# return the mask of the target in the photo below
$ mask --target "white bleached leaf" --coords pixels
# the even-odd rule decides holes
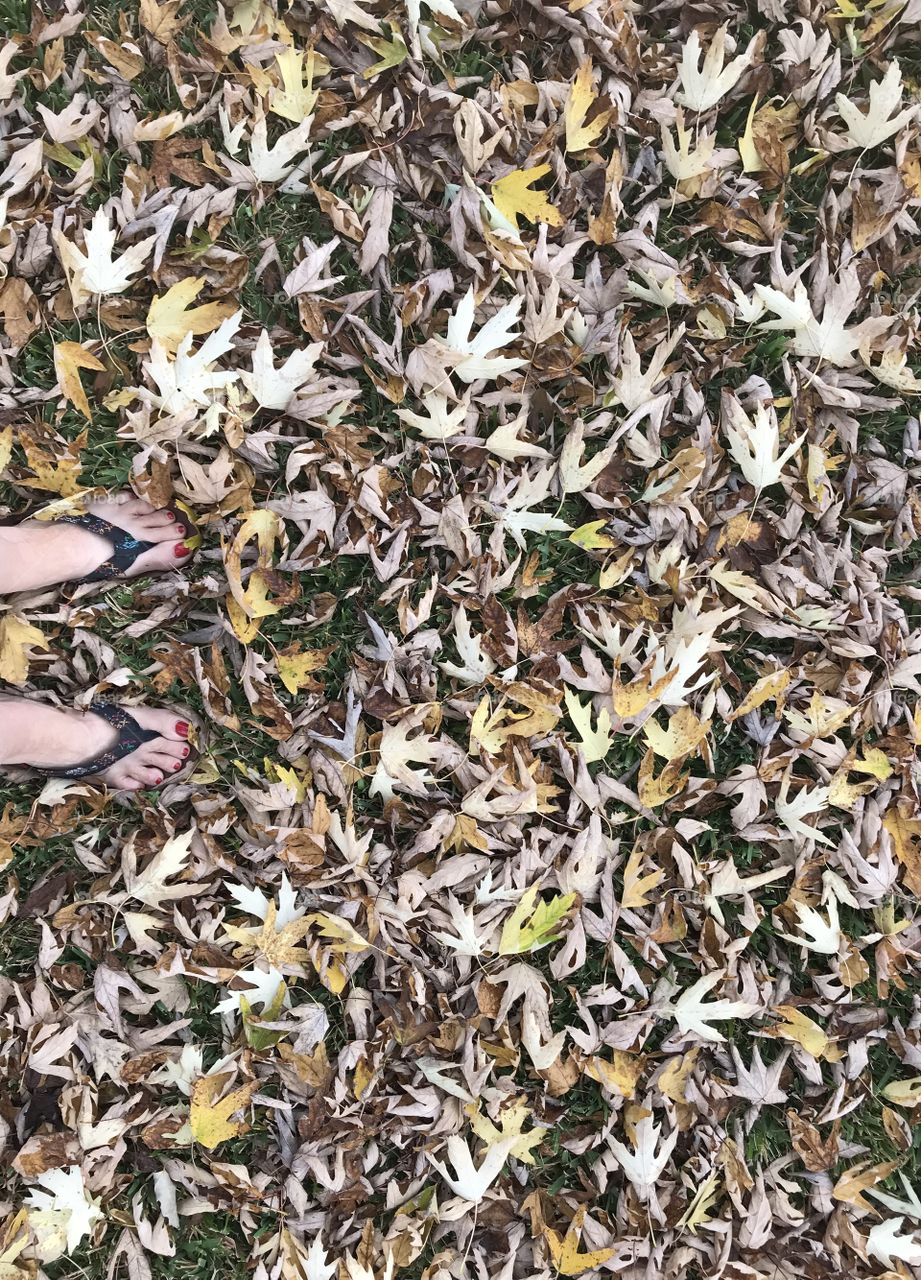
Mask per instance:
[[[723,970],[703,976],[684,992],[677,1001],[663,1006],[660,1011],[674,1017],[680,1031],[684,1034],[693,1033],[708,1041],[722,1042],[726,1037],[710,1025],[711,1021],[750,1017],[759,1006],[743,1000],[719,999],[705,1003],[704,996],[722,981],[725,975]]]
[[[791,776],[787,774],[783,780],[780,791],[775,801],[775,811],[780,822],[794,837],[806,840],[813,840],[822,844],[831,844],[831,840],[816,828],[808,825],[802,820],[807,816],[824,811],[828,807],[830,791],[828,787],[818,786],[812,788],[802,787],[793,799],[788,802],[787,798]]]
[[[781,453],[779,428],[775,409],[758,402],[752,422],[734,395],[725,398],[727,410],[724,430],[729,442],[729,451],[745,478],[758,492],[780,481],[783,467],[796,454],[805,438],[805,432],[798,437]]]
[[[483,649],[480,637],[473,635],[464,605],[460,605],[454,618],[454,633],[455,643],[463,663],[463,667],[449,662],[442,662],[438,664],[445,673],[469,684],[480,683],[496,669],[496,663]]]
[[[874,1224],[870,1229],[867,1241],[867,1253],[883,1264],[886,1268],[895,1269],[894,1258],[911,1266],[921,1266],[921,1244],[916,1234],[900,1234],[904,1218],[898,1217]]]
[[[474,320],[475,302],[473,288],[470,287],[449,319],[447,328],[446,343],[450,353],[454,357],[453,370],[462,381],[469,384],[482,379],[489,379],[518,369],[526,362],[521,358],[494,356],[490,354],[519,339],[521,333],[515,328],[523,300],[519,296],[507,303],[481,327],[475,336],[470,336]]]
[[[447,1156],[452,1168],[451,1172],[432,1156],[427,1154],[427,1158],[455,1194],[475,1204],[479,1203],[500,1174],[509,1154],[518,1141],[518,1136],[506,1137],[490,1145],[479,1167],[475,1165],[470,1149],[465,1141],[455,1133],[447,1139]]]
[[[665,366],[672,353],[685,334],[685,326],[681,323],[666,342],[657,344],[654,348],[647,369],[643,371],[632,334],[626,329],[621,340],[619,366],[605,399],[606,404],[615,402],[620,404],[630,412],[640,409],[649,404],[654,397],[655,388],[663,381]]]
[[[39,1239],[39,1250],[43,1261],[48,1262],[74,1250],[104,1216],[98,1201],[89,1195],[79,1165],[66,1168],[49,1169],[38,1175],[37,1181],[44,1191],[32,1190],[26,1198],[29,1220]]]
[[[801,936],[797,936],[777,930],[777,935],[790,942],[821,954],[837,955],[840,948],[842,938],[838,913],[838,905],[836,899],[832,897],[828,905],[828,918],[820,912],[798,901],[793,904],[799,918],[797,923]]]
[[[269,966],[268,970],[253,968],[238,971],[234,978],[247,984],[245,989],[232,989],[225,998],[215,1006],[215,1013],[238,1013],[242,1007],[242,1000],[245,999],[249,1007],[255,1009],[258,1005],[263,1009],[271,1007],[277,999],[280,988],[286,987],[284,976],[275,966]],[[288,994],[286,989],[284,1003],[288,1003]]]
[[[736,84],[750,64],[751,56],[751,47],[724,67],[727,29],[725,25],[717,30],[704,57],[702,69],[700,65],[701,44],[699,32],[695,29],[684,44],[679,72],[681,89],[676,95],[676,100],[683,105],[698,112],[705,112],[718,103]]]
[[[129,248],[117,258],[112,257],[118,231],[110,227],[108,216],[103,208],[96,210],[91,226],[84,234],[84,250],[80,249],[60,231],[53,232],[53,239],[66,274],[74,305],[81,306],[92,296],[106,296],[122,293],[142,269],[153,252],[156,236],[150,236]]]
[[[869,89],[869,103],[866,111],[862,111],[841,92],[836,95],[837,111],[847,126],[846,138],[851,147],[869,149],[878,146],[890,138],[915,117],[917,108],[910,106],[900,111],[902,96],[901,70],[897,59],[893,59],[889,66],[883,79],[872,83]]]
[[[241,372],[240,379],[261,408],[276,410],[285,410],[297,392],[311,380],[314,374],[316,361],[323,350],[322,343],[313,343],[302,349],[291,353],[276,369],[272,345],[267,331],[263,328],[252,355],[252,372]]]
[[[272,146],[268,146],[266,117],[262,114],[254,123],[249,143],[248,168],[257,183],[277,184],[284,181],[293,171],[295,158],[308,149],[313,117],[309,116],[293,129],[281,135]],[[239,167],[231,163],[231,170],[234,175]]]
[[[580,462],[583,450],[584,432],[584,424],[579,419],[564,439],[559,461],[559,475],[564,494],[584,492],[613,458],[617,449],[617,443],[611,444],[597,452],[584,463]]]
[[[208,337],[197,351],[192,351],[193,334],[188,334],[179,343],[174,360],[157,337],[152,340],[149,357],[143,364],[144,371],[157,386],[158,394],[150,397],[155,405],[165,414],[180,414],[196,407],[207,407],[211,402],[213,392],[225,389],[238,380],[239,374],[234,370],[215,370],[213,366],[218,359],[233,348],[232,338],[239,328],[243,312],[237,311],[223,322],[215,332]]]
[[[469,392],[465,395],[459,403],[449,409],[447,396],[437,391],[431,391],[423,394],[421,398],[425,412],[425,416],[406,409],[397,409],[397,415],[403,422],[419,431],[425,438],[443,441],[462,433],[469,408]]]
[[[527,409],[523,409],[514,419],[497,427],[484,442],[485,448],[491,453],[507,461],[513,461],[525,457],[548,458],[550,455],[546,449],[540,446],[520,439],[519,434],[527,425]]]
[[[663,1140],[661,1136],[661,1126],[654,1123],[653,1116],[645,1115],[634,1127],[634,1147],[632,1151],[619,1141],[612,1138],[608,1140],[608,1145],[618,1163],[636,1191],[641,1202],[646,1203],[654,1191],[657,1182],[668,1162],[678,1139],[679,1131],[676,1126]]]
[[[669,128],[663,123],[661,127],[664,160],[667,170],[677,182],[703,176],[716,167],[714,160],[717,133],[702,131],[695,133],[684,127],[683,113],[679,110],[675,124],[676,128],[677,146]]]
[[[464,908],[454,894],[448,893],[447,905],[452,924],[455,930],[455,936],[442,931],[433,931],[431,935],[433,939],[450,948],[457,954],[474,957],[482,955],[484,951],[484,941],[477,932],[473,907]]]

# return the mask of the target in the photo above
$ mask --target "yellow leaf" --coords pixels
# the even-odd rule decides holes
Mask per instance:
[[[61,393],[87,419],[91,418],[90,407],[80,379],[79,369],[84,369],[103,372],[105,367],[98,358],[76,342],[68,341],[54,344],[53,356],[55,371]]]
[[[242,522],[225,556],[225,570],[232,597],[244,617],[251,620],[277,613],[282,606],[268,599],[269,585],[263,573],[271,569],[276,540],[284,536],[284,523],[277,514],[265,508],[258,508],[248,513]],[[242,583],[242,555],[250,541],[255,538],[257,543],[256,565],[250,574],[246,587]]]
[[[829,1051],[833,1048],[830,1039],[821,1027],[795,1007],[788,1005],[777,1005],[772,1012],[783,1020],[767,1030],[767,1034],[793,1041],[798,1044],[817,1060],[824,1057],[833,1060],[837,1060],[837,1054]]]
[[[592,88],[592,65],[590,59],[586,59],[581,65],[568,93],[564,111],[566,138],[565,151],[570,154],[581,151],[593,144],[603,132],[614,113],[612,108],[601,112],[586,126],[585,119],[590,108],[598,98]]]
[[[48,650],[48,643],[41,631],[27,622],[20,615],[8,613],[0,616],[0,681],[21,685],[27,680],[31,647]]]
[[[921,820],[907,817],[896,807],[890,807],[883,818],[883,825],[891,838],[895,855],[905,868],[904,884],[917,896],[921,897]]]
[[[583,1066],[584,1074],[597,1081],[612,1093],[616,1092],[626,1099],[631,1099],[635,1096],[636,1087],[643,1074],[645,1067],[645,1059],[641,1056],[617,1049],[613,1049],[611,1062],[597,1055],[592,1055]]]
[[[175,352],[183,338],[189,334],[198,335],[210,333],[234,312],[235,308],[231,302],[211,302],[191,309],[192,303],[206,283],[203,278],[188,277],[173,285],[164,295],[158,295],[153,298],[146,319],[146,327],[151,337],[156,337],[171,354]]]
[[[370,945],[369,941],[362,937],[354,927],[343,917],[322,913],[313,913],[304,919],[318,926],[322,936],[333,940],[330,945],[331,950],[343,953],[359,953],[368,949]]]
[[[655,776],[655,752],[649,749],[641,762],[638,780],[637,793],[643,805],[649,808],[659,807],[680,793],[686,786],[689,774],[682,774],[680,761],[667,763],[659,775]]]
[[[789,669],[781,668],[767,674],[759,679],[739,705],[726,717],[727,723],[746,715],[772,699],[777,699],[779,712],[782,708],[783,702],[782,695],[789,686],[792,678]]]
[[[239,945],[234,954],[238,956],[256,953],[263,957],[276,969],[286,964],[300,964],[309,958],[305,948],[298,945],[310,930],[310,920],[306,917],[291,921],[280,929],[277,924],[277,911],[275,903],[270,902],[265,917],[258,928],[237,927],[225,923],[224,928],[228,937]]]
[[[612,743],[610,714],[604,706],[598,714],[595,728],[591,728],[592,710],[591,702],[584,705],[576,694],[567,688],[564,695],[567,710],[580,738],[579,745],[584,752],[586,763],[593,763],[604,759],[610,751]]]
[[[270,100],[270,112],[300,125],[313,110],[319,94],[313,90],[313,80],[316,73],[316,55],[312,47],[306,51],[307,65],[306,74],[304,68],[305,53],[297,50],[292,46],[276,56],[277,67],[282,80],[283,88],[273,90]]]
[[[225,1097],[217,1100],[228,1079],[227,1073],[218,1075],[200,1077],[193,1085],[190,1108],[190,1127],[194,1140],[211,1151],[222,1142],[241,1135],[249,1130],[249,1125],[243,1121],[232,1121],[231,1117],[247,1106],[258,1085],[257,1081],[250,1082],[234,1090]]]
[[[570,534],[568,540],[580,547],[587,550],[605,550],[614,548],[618,545],[615,539],[606,534],[600,532],[608,522],[606,518],[582,524]],[[631,558],[633,553],[632,548],[629,553]]]
[[[644,857],[644,849],[638,843],[634,848],[624,869],[624,885],[621,904],[624,909],[644,908],[652,905],[646,899],[646,895],[658,886],[665,877],[665,871],[657,870],[645,876],[639,876]]]
[[[921,1075],[901,1081],[894,1081],[883,1088],[881,1093],[890,1101],[900,1106],[914,1107],[921,1103]]]
[[[563,221],[560,213],[548,200],[545,192],[532,190],[532,184],[550,172],[551,165],[545,164],[525,170],[515,170],[492,184],[492,198],[500,213],[517,229],[519,215],[532,222],[542,221],[552,226],[561,226]]]
[[[478,743],[490,755],[498,754],[502,749],[506,737],[500,730],[500,725],[503,718],[501,708],[493,712],[488,694],[484,694],[471,720],[468,755],[476,755]]]
[[[885,752],[878,748],[871,748],[866,750],[863,759],[856,759],[851,766],[854,771],[867,774],[881,781],[885,781],[892,775],[893,771]]]
[[[316,682],[311,680],[311,673],[321,669],[326,663],[330,649],[320,649],[301,653],[288,651],[277,655],[276,662],[279,677],[289,693],[296,694],[304,686],[317,688]]]
[[[616,1254],[617,1248],[612,1246],[584,1253],[579,1253],[579,1240],[587,1209],[583,1205],[578,1208],[564,1237],[560,1237],[558,1233],[551,1228],[545,1226],[543,1230],[551,1255],[554,1267],[559,1274],[569,1277],[577,1276],[600,1267]]]
[[[9,426],[0,431],[0,476],[4,472],[10,461],[12,453],[13,441],[13,428]]]
[[[653,751],[669,762],[680,760],[697,750],[706,737],[713,721],[701,722],[689,707],[681,707],[669,717],[668,729],[664,729],[653,719],[648,720],[644,726],[643,732]]]
[[[759,95],[756,94],[749,109],[744,134],[738,140],[738,147],[743,166],[743,173],[756,173],[761,171],[763,164],[755,143],[753,132],[754,117],[757,110]]]
[[[536,1125],[526,1132],[522,1131],[525,1122],[533,1118],[527,1106],[527,1099],[522,1096],[500,1111],[498,1129],[487,1116],[480,1113],[478,1102],[467,1104],[464,1109],[470,1119],[470,1126],[474,1133],[489,1146],[509,1137],[515,1137],[519,1139],[509,1153],[526,1164],[535,1164],[532,1149],[540,1144],[548,1130]]]
[[[513,913],[503,926],[499,947],[499,955],[518,954],[535,950],[554,942],[560,937],[558,927],[575,902],[576,894],[556,895],[548,900],[537,900],[538,886],[534,885],[524,893]]]

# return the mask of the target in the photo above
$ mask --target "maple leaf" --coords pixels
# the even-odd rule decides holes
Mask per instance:
[[[105,366],[98,358],[78,343],[69,341],[54,344],[53,353],[55,372],[62,395],[71,403],[89,420],[92,416],[86,394],[80,379],[80,369],[104,371]]]
[[[694,1033],[705,1040],[719,1042],[726,1038],[710,1025],[711,1021],[748,1017],[758,1010],[758,1006],[743,1000],[720,999],[706,1003],[703,997],[723,980],[725,971],[718,971],[702,977],[682,994],[677,1001],[661,1006],[659,1012],[674,1017],[680,1031],[684,1034]]]
[[[439,763],[450,757],[450,749],[424,733],[409,737],[413,730],[419,727],[425,714],[425,707],[403,716],[396,724],[386,724],[381,738],[380,757],[371,783],[370,794],[380,795],[386,800],[392,799],[396,788],[421,796],[426,794],[428,786],[436,780],[428,769],[412,769],[410,765]]]
[[[585,1205],[580,1205],[573,1217],[564,1237],[560,1237],[552,1228],[544,1226],[543,1231],[557,1273],[569,1277],[582,1275],[586,1271],[599,1269],[618,1252],[616,1245],[594,1250],[579,1252],[579,1240],[587,1211]]]
[[[564,108],[565,136],[565,151],[570,154],[582,151],[594,144],[603,133],[615,113],[613,107],[598,113],[589,124],[585,124],[587,113],[598,97],[592,90],[593,69],[591,59],[584,59],[569,90]]]
[[[829,902],[827,919],[818,911],[797,900],[792,903],[798,917],[797,923],[801,936],[796,936],[778,930],[777,935],[794,944],[822,954],[837,955],[840,949],[842,937],[838,915],[837,901],[833,897]]]
[[[148,359],[143,364],[144,371],[158,388],[158,395],[147,395],[164,414],[177,415],[210,405],[213,393],[231,386],[239,376],[236,371],[214,369],[215,362],[233,348],[233,337],[239,328],[243,312],[238,310],[224,320],[216,331],[205,340],[197,351],[192,351],[193,334],[189,333],[179,342],[174,359],[170,359],[169,349],[157,338],[153,339]]]
[[[915,1234],[900,1234],[905,1218],[899,1216],[873,1225],[870,1229],[867,1240],[867,1252],[889,1269],[896,1270],[893,1258],[912,1266],[921,1266],[921,1242]]]
[[[146,319],[147,330],[151,337],[158,339],[164,350],[173,355],[186,335],[199,335],[212,332],[222,322],[234,314],[235,308],[231,302],[211,302],[195,307],[190,306],[206,283],[205,279],[190,276],[172,285],[163,296],[155,295],[150,305]]]
[[[805,438],[805,433],[800,434],[780,455],[780,434],[775,410],[759,402],[755,407],[754,421],[748,417],[735,397],[728,394],[723,401],[727,411],[723,426],[730,446],[730,454],[739,466],[744,477],[758,492],[780,481],[783,467],[799,450]]]
[[[112,254],[118,232],[110,227],[108,216],[103,208],[98,208],[84,238],[84,252],[57,230],[51,233],[67,278],[74,306],[80,307],[93,296],[105,296],[124,292],[151,255],[157,236],[151,236],[130,247],[115,260]]]
[[[536,1125],[524,1133],[524,1123],[533,1118],[525,1097],[521,1096],[512,1103],[503,1107],[499,1115],[499,1129],[481,1112],[477,1103],[469,1104],[465,1109],[469,1117],[471,1130],[490,1147],[508,1137],[515,1137],[516,1141],[509,1154],[523,1163],[532,1165],[536,1162],[532,1150],[540,1145],[549,1129]]]
[[[192,1135],[195,1141],[208,1150],[213,1150],[222,1142],[240,1136],[248,1131],[250,1127],[245,1121],[234,1121],[230,1118],[248,1105],[254,1092],[258,1087],[258,1081],[251,1081],[233,1090],[222,1098],[221,1094],[230,1076],[224,1073],[203,1076],[195,1081],[191,1093],[189,1122]]]
[[[793,333],[793,349],[797,355],[815,357],[837,366],[847,366],[856,363],[854,353],[861,344],[890,328],[892,317],[872,317],[849,329],[844,325],[862,293],[856,263],[841,273],[841,279],[827,293],[821,322],[814,315],[808,291],[800,280],[795,283],[792,299],[780,291],[760,284],[755,285],[755,291],[769,310],[773,311],[778,318],[760,323],[759,329],[789,331]]]
[[[810,789],[804,786],[791,801],[787,800],[791,777],[789,770],[785,775],[774,806],[779,820],[794,837],[803,840],[813,840],[822,844],[831,844],[831,840],[814,827],[808,825],[802,820],[807,816],[822,812],[829,806],[829,789],[821,785]]]
[[[865,150],[879,146],[913,120],[917,112],[916,106],[910,106],[901,111],[902,89],[901,70],[897,59],[892,59],[882,81],[875,81],[870,85],[868,110],[864,113],[842,93],[836,94],[836,105],[838,113],[847,125],[846,140],[850,146]]]
[[[43,1262],[52,1262],[64,1254],[73,1252],[84,1238],[91,1234],[97,1222],[103,1220],[104,1214],[99,1202],[88,1194],[81,1169],[77,1166],[44,1170],[38,1175],[37,1181],[44,1190],[32,1190],[26,1198],[29,1222],[39,1237],[39,1252]]]
[[[455,1194],[474,1204],[479,1204],[490,1187],[499,1176],[509,1155],[519,1139],[514,1135],[510,1135],[489,1145],[480,1165],[476,1165],[468,1145],[459,1135],[453,1134],[447,1139],[446,1150],[452,1167],[451,1171],[427,1152],[426,1157]]]
[[[282,88],[273,88],[269,98],[270,112],[301,125],[312,113],[318,97],[318,92],[313,90],[313,81],[317,68],[318,57],[312,47],[302,53],[292,45],[276,56],[276,64],[282,83]]]
[[[261,408],[280,410],[286,409],[297,392],[314,377],[316,361],[323,349],[322,343],[315,343],[291,353],[284,362],[276,369],[274,362],[274,354],[268,332],[263,328],[252,356],[252,372],[241,372],[240,379]]]
[[[752,46],[724,67],[727,28],[725,24],[716,31],[704,58],[702,69],[700,65],[701,44],[699,32],[695,27],[684,44],[679,69],[679,77],[682,88],[676,95],[677,101],[698,112],[705,112],[718,103],[736,84],[750,64]]]
[[[577,896],[573,893],[557,895],[547,900],[537,900],[538,886],[534,885],[525,891],[514,911],[503,926],[499,947],[499,955],[519,954],[528,951],[535,951],[560,939],[559,926],[575,902]]]
[[[31,650],[35,648],[47,651],[49,647],[48,641],[40,630],[15,613],[0,614],[0,679],[15,685],[22,685],[27,681]]]
[[[581,701],[568,687],[564,694],[567,710],[580,737],[579,749],[584,753],[586,763],[593,763],[604,759],[610,751],[612,743],[611,732],[611,719],[607,708],[603,707],[598,713],[595,728],[591,727],[592,711],[591,703],[583,705]]]
[[[552,226],[562,226],[562,215],[549,201],[542,191],[532,189],[534,184],[547,174],[552,169],[548,163],[523,170],[514,170],[491,184],[492,200],[502,217],[517,231],[519,226],[518,218],[523,217],[532,222],[540,221]]]
[[[679,1131],[676,1126],[663,1140],[661,1126],[654,1123],[653,1116],[646,1114],[634,1126],[632,1151],[615,1138],[608,1138],[608,1146],[613,1156],[636,1191],[641,1202],[647,1203],[654,1192],[656,1183],[667,1165],[678,1139]]]
[[[462,381],[469,384],[479,380],[493,378],[518,368],[526,362],[519,358],[489,356],[495,351],[518,339],[520,335],[514,327],[520,311],[522,300],[519,296],[507,303],[481,327],[475,337],[471,337],[475,308],[475,297],[472,285],[460,301],[448,322],[446,340],[446,354],[450,359],[453,370]]]
[[[425,438],[444,441],[462,432],[470,407],[469,392],[450,410],[447,395],[437,391],[431,391],[423,394],[421,398],[425,411],[425,416],[404,408],[396,410],[397,415],[403,422],[419,431]]]

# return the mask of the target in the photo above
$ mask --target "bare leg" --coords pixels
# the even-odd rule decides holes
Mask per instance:
[[[16,526],[0,528],[0,594],[32,590],[81,578],[92,572],[109,558],[112,548],[105,538],[80,527],[30,520]],[[130,494],[121,494],[111,500],[89,504],[90,512],[127,531],[139,540],[158,544],[137,558],[128,576],[161,571],[181,566],[190,551],[182,540],[187,530],[164,511],[159,511]]]
[[[66,768],[94,758],[109,749],[115,742],[118,733],[107,721],[91,713],[59,709],[20,697],[0,697],[0,765],[25,765],[48,768]],[[190,726],[172,712],[138,707],[129,711],[142,728],[157,731],[161,736],[143,744],[97,777],[115,789],[134,790],[157,785],[181,768],[190,751],[186,741]]]

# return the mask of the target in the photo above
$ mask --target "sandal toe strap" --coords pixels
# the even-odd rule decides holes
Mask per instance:
[[[115,743],[105,752],[92,759],[68,768],[37,770],[45,776],[75,780],[102,772],[137,749],[141,745],[160,736],[156,731],[143,729],[126,710],[120,706],[95,700],[88,710],[104,719],[118,731],[118,737]]]
[[[157,544],[136,539],[125,530],[97,516],[88,513],[80,516],[66,515],[58,517],[55,523],[69,524],[84,528],[105,538],[113,547],[112,555],[92,572],[78,581],[82,582],[102,581],[122,576],[128,571],[139,556],[151,549]]]

